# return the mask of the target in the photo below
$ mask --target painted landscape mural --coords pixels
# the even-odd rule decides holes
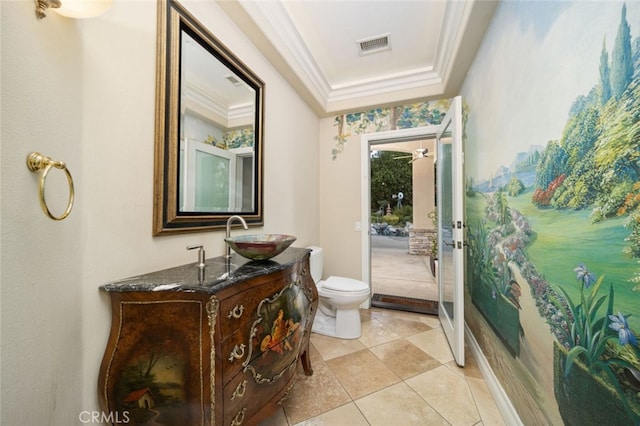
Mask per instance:
[[[465,319],[524,424],[640,424],[640,354],[637,337],[640,330],[640,2],[501,2],[462,90],[466,104],[465,137],[466,206],[468,247]]]

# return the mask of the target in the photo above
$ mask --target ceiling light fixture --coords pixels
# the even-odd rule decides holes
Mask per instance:
[[[34,0],[36,5],[36,16],[40,19],[45,18],[47,9],[51,9],[60,15],[72,18],[90,18],[98,16],[107,11],[110,7],[112,3],[112,0],[64,0],[64,3],[60,0]]]

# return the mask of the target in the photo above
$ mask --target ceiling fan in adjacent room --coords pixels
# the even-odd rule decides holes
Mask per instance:
[[[408,162],[411,163],[419,159],[426,158],[432,156],[432,155],[427,148],[421,148],[423,147],[415,149],[411,155],[406,155],[394,157],[392,158],[397,159],[401,159],[410,158],[412,159]]]

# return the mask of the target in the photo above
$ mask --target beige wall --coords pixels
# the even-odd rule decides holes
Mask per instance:
[[[2,401],[1,424],[77,424],[80,410],[97,410],[96,379],[110,325],[109,299],[97,291],[104,282],[193,261],[193,253],[184,249],[189,244],[204,243],[209,258],[224,252],[223,231],[152,238],[152,211],[155,71],[156,2],[116,0],[106,15],[85,21],[71,20],[52,13],[42,21],[35,20],[32,1],[0,2],[2,49],[1,101],[2,110],[0,252]],[[213,2],[184,1],[190,11],[266,82],[265,145],[265,227],[248,232],[283,232],[299,236],[295,246],[316,245],[319,239],[318,118]],[[76,204],[69,218],[58,223],[44,217],[37,200],[37,176],[26,170],[24,157],[33,149],[67,162],[76,183]]]
[[[361,232],[355,231],[355,223],[361,221],[360,136],[350,136],[343,152],[333,161],[332,152],[336,142],[334,138],[337,134],[337,129],[333,124],[333,117],[321,119],[319,134],[320,138],[318,159],[320,167],[320,235],[319,244],[324,250],[324,277],[334,275],[360,279],[362,266],[361,251]]]
[[[0,102],[2,123],[0,165],[2,206],[0,228],[1,261],[0,268],[1,338],[1,382],[2,408],[0,423],[10,425],[45,424],[72,424],[67,416],[80,410],[83,381],[82,358],[82,238],[86,222],[82,220],[83,202],[79,202],[76,210],[68,220],[56,223],[43,215],[38,202],[38,177],[27,170],[25,160],[28,153],[36,150],[68,162],[77,182],[84,181],[82,130],[76,123],[83,117],[82,78],[82,41],[78,36],[78,28],[54,19],[46,23],[36,22],[33,2],[0,2],[0,28],[2,65]],[[65,46],[65,57],[58,58],[61,44]],[[77,197],[82,200],[85,191],[79,186]]]

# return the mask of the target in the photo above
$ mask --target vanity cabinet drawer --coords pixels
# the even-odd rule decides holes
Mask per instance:
[[[230,336],[224,339],[220,344],[220,349],[216,354],[218,359],[216,361],[219,365],[224,366],[223,371],[223,383],[225,383],[240,371],[251,352],[250,343],[250,335],[252,323],[246,323],[241,329],[237,330]]]
[[[287,279],[290,274],[285,274],[280,273],[275,277],[271,277],[267,280],[263,279],[258,282],[252,282],[247,285],[241,285],[224,292],[218,295],[220,301],[219,318],[220,327],[219,332],[222,339],[227,338],[245,324],[254,322],[258,317],[257,312],[258,306],[264,299],[272,296],[291,281]]]
[[[277,403],[288,395],[294,382],[296,370],[295,364],[274,382],[257,383],[250,372],[241,372],[235,375],[229,383],[224,387],[223,396],[225,410],[224,425],[235,424],[244,424],[239,420],[246,420],[250,418],[262,407],[270,402]]]

